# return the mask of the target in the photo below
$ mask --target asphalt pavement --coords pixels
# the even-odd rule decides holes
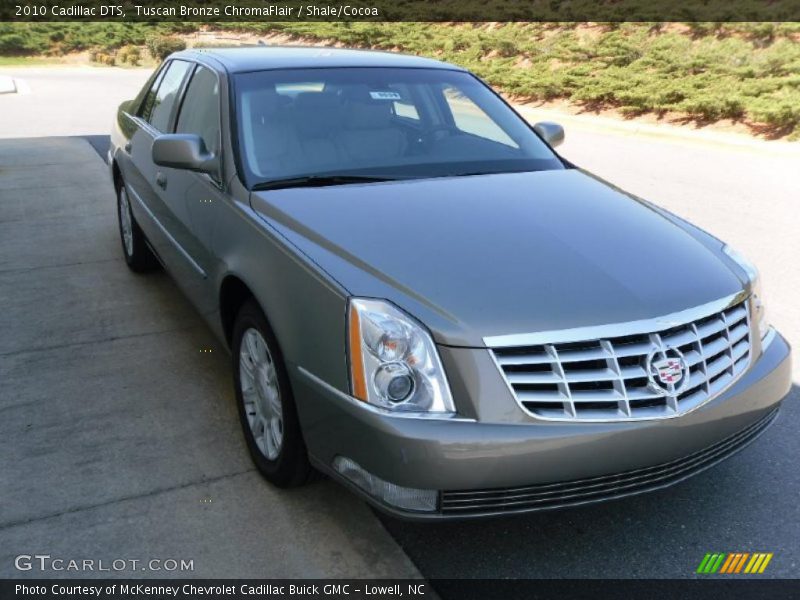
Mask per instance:
[[[0,487],[10,492],[0,516],[0,574],[7,574],[10,556],[29,548],[102,553],[156,551],[202,557],[203,575],[257,575],[378,573],[401,575],[413,568],[361,502],[324,480],[301,492],[279,492],[262,483],[249,468],[234,417],[227,360],[172,283],[163,275],[143,279],[127,274],[121,263],[113,218],[101,173],[102,163],[83,140],[39,140],[42,155],[22,150],[22,142],[0,141],[0,291],[7,307],[0,315],[0,379],[3,383],[0,428],[0,452],[12,459],[0,473]],[[692,577],[705,552],[774,552],[774,557],[763,577],[800,577],[800,440],[800,359],[794,367],[794,385],[778,421],[754,445],[707,472],[667,490],[597,506],[479,522],[417,525],[381,518],[383,524],[425,577]],[[799,212],[800,144],[754,142],[742,137],[718,138],[568,116],[564,155],[586,169],[695,223],[737,247],[761,267],[771,319],[796,347],[800,344]],[[135,93],[148,74],[140,69],[0,69],[24,81],[25,96],[0,96],[0,137],[104,136],[116,105]],[[8,188],[14,164],[30,170]],[[559,115],[546,111],[525,111],[526,117],[559,119]],[[332,553],[338,545],[349,548],[346,560]],[[203,357],[194,354],[207,345],[215,351]]]

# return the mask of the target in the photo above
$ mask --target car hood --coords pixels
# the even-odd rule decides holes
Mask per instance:
[[[718,240],[578,169],[265,191],[251,194],[252,208],[353,295],[388,299],[428,325],[439,344],[482,347],[484,337],[618,323],[663,316],[738,293],[746,285],[725,257]]]

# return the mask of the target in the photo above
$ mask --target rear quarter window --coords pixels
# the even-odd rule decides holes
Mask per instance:
[[[167,132],[169,127],[170,119],[184,79],[191,65],[187,61],[173,60],[165,70],[164,75],[160,78],[147,115],[143,113],[142,117],[146,120],[157,130],[161,132]]]
[[[156,94],[158,87],[169,64],[163,66],[157,75],[153,80],[140,105],[137,115],[147,121],[149,120],[155,101]]]

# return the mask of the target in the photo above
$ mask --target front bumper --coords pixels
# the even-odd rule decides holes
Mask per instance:
[[[292,369],[306,441],[312,460],[318,468],[353,487],[330,467],[335,456],[346,456],[374,475],[400,486],[441,491],[437,513],[407,513],[366,497],[379,508],[397,516],[420,519],[476,517],[521,512],[592,502],[657,489],[681,480],[733,454],[758,436],[773,421],[778,406],[791,387],[791,361],[788,343],[779,335],[734,385],[699,408],[679,418],[609,423],[545,422],[526,416],[498,410],[475,410],[479,414],[451,420],[406,418],[373,411],[300,368]],[[471,384],[479,391],[485,406],[504,406],[508,403],[485,401],[488,383],[480,384],[481,355],[479,350],[449,349],[450,354],[464,353],[462,357],[444,356],[443,360],[475,361]],[[566,491],[558,503],[526,502],[472,502],[474,498],[520,496],[519,490],[540,495],[543,489]],[[637,483],[606,494],[573,494],[576,487],[619,481],[632,476]],[[667,469],[668,477],[642,479],[641,474]],[[452,510],[461,498],[470,510]],[[455,393],[463,386],[451,381]],[[676,468],[683,464],[693,468]]]

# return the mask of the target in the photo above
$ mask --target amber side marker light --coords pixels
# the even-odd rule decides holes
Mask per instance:
[[[348,337],[349,341],[349,355],[353,396],[362,401],[367,402],[367,394],[366,381],[362,350],[360,323],[360,318],[357,309],[351,304],[349,308],[349,316],[348,321],[349,333]]]

